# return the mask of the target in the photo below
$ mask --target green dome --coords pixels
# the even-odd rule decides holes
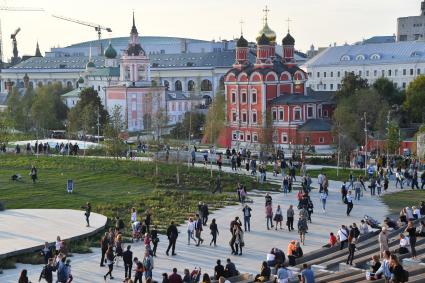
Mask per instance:
[[[241,36],[238,40],[237,43],[237,47],[248,47],[248,42],[243,36],[242,34]]]
[[[78,80],[79,85],[80,84],[83,84],[84,82],[84,78],[82,77],[81,76]]]
[[[105,51],[104,54],[107,59],[115,59],[117,56],[117,51],[113,48],[111,43],[109,43],[109,45]]]
[[[86,68],[96,68],[95,64],[91,61],[89,61],[86,66]]]
[[[270,41],[266,35],[266,34],[263,33],[259,39],[258,37],[257,44],[260,45],[270,45]]]

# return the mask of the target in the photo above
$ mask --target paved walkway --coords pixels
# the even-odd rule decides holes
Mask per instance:
[[[296,232],[288,232],[285,226],[283,230],[267,230],[265,224],[264,197],[253,193],[251,197],[252,201],[253,215],[251,222],[251,232],[245,234],[245,241],[246,245],[243,256],[231,256],[228,243],[230,239],[229,222],[236,216],[242,216],[241,206],[232,206],[221,209],[210,215],[210,219],[217,218],[220,234],[218,240],[218,247],[209,247],[210,236],[208,227],[203,233],[205,241],[201,247],[196,247],[192,244],[188,247],[186,229],[185,225],[179,227],[180,234],[177,245],[177,257],[166,257],[165,252],[167,245],[166,237],[161,236],[157,254],[159,255],[155,259],[154,280],[161,280],[161,274],[165,272],[170,273],[173,267],[177,267],[180,273],[186,268],[192,269],[196,266],[200,266],[205,273],[213,274],[213,268],[217,259],[221,259],[224,264],[226,258],[231,258],[241,272],[249,272],[255,274],[259,272],[261,262],[265,259],[267,251],[274,247],[279,247],[286,253],[288,241],[299,238]],[[366,213],[381,221],[388,213],[388,208],[376,197],[372,197],[366,193],[363,199],[355,202],[353,211],[350,217],[345,216],[345,206],[342,202],[339,194],[340,182],[330,181],[330,193],[326,213],[322,212],[317,190],[312,192],[311,196],[315,206],[315,210],[312,217],[313,223],[309,225],[309,232],[306,237],[306,244],[303,248],[305,252],[315,250],[327,242],[329,232],[336,231],[341,224],[349,224],[360,221]],[[99,249],[93,249],[94,253],[85,255],[75,255],[72,259],[72,272],[76,282],[86,283],[103,282],[103,276],[108,269],[99,267],[100,254]],[[5,270],[3,275],[0,275],[0,282],[16,282],[20,271],[24,268],[29,269],[29,276],[32,282],[37,282],[42,266],[19,265],[13,270]],[[273,194],[273,202],[274,210],[279,203],[284,211],[284,219],[289,204],[297,205],[296,191],[286,196],[281,193]],[[115,279],[110,282],[123,282],[124,272],[121,262],[120,266],[114,268]],[[143,257],[143,248],[141,243],[136,243],[131,246],[135,256]],[[61,232],[53,231],[52,240]],[[280,181],[280,177],[274,179],[271,175],[268,180]],[[231,169],[225,167],[226,171]]]
[[[92,234],[105,226],[107,219],[105,216],[95,213],[91,214],[90,219],[91,227],[86,227],[84,212],[75,210],[65,209],[13,209],[0,212],[0,258],[6,255],[12,255],[19,251],[25,250],[30,251],[37,247],[43,246],[45,241],[52,242],[56,240],[57,235],[60,235],[62,239],[68,239]],[[2,282],[1,275],[0,276],[0,282]]]

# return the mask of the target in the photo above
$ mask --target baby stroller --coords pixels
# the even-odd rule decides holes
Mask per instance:
[[[137,241],[141,240],[142,234],[142,229],[141,225],[139,221],[137,221],[132,223],[132,241],[133,243],[135,239]]]
[[[22,181],[22,177],[19,173],[15,173],[17,174],[13,174],[11,177],[11,180],[14,181]]]
[[[370,216],[366,215],[364,217],[364,221],[371,227],[375,229],[381,229],[380,223],[376,220]]]

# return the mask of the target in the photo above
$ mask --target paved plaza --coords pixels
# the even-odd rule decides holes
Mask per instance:
[[[245,233],[245,246],[242,256],[234,256],[230,254],[229,242],[230,238],[229,223],[236,216],[242,216],[241,205],[231,206],[215,211],[210,215],[209,220],[216,217],[219,228],[218,247],[209,246],[210,239],[209,228],[205,227],[202,237],[206,240],[200,247],[193,246],[193,241],[189,247],[187,243],[186,225],[182,225],[178,228],[180,233],[176,250],[177,256],[168,257],[164,254],[168,244],[167,238],[161,235],[153,275],[155,280],[161,280],[161,274],[165,272],[170,273],[173,267],[177,267],[180,273],[186,268],[193,269],[199,266],[203,271],[212,275],[216,260],[220,258],[224,264],[227,257],[231,258],[241,272],[249,272],[255,274],[259,272],[261,262],[265,260],[266,254],[272,247],[278,247],[286,253],[288,242],[293,239],[298,239],[297,231],[289,232],[285,226],[283,230],[267,230],[265,220],[264,195],[258,192],[252,192],[250,196],[252,209],[251,232]],[[353,210],[350,217],[345,216],[346,206],[342,203],[340,195],[341,182],[331,181],[326,213],[322,212],[319,195],[316,189],[310,194],[315,207],[308,233],[306,237],[306,244],[303,248],[305,253],[316,249],[327,243],[329,232],[336,232],[341,224],[359,223],[365,214],[371,215],[377,219],[382,220],[389,212],[387,207],[380,201],[379,197],[372,197],[366,191],[363,198],[359,201],[355,201]],[[100,255],[100,249],[93,248],[93,253],[84,255],[75,255],[71,258],[72,272],[76,282],[92,283],[97,282],[103,282],[103,276],[108,269],[99,267]],[[16,282],[19,272],[24,268],[29,269],[29,277],[33,282],[37,282],[42,266],[35,266],[18,264],[16,270],[5,270],[3,275],[0,275],[0,282]],[[290,203],[297,206],[296,191],[289,194],[273,193],[273,210],[280,203],[286,218],[286,211]],[[80,231],[86,229],[84,223],[82,212],[78,212],[80,217],[76,217],[80,222],[72,223],[71,229],[61,229],[56,223],[50,226],[55,227],[51,233],[52,237],[50,241],[54,240],[57,234],[63,236],[62,231]],[[124,270],[121,262],[119,266],[115,266],[113,274],[115,278],[112,282],[122,282],[124,275]],[[132,244],[133,256],[143,257],[143,246],[141,242]],[[279,182],[281,176],[275,178],[268,174],[269,181]],[[40,238],[40,243],[44,242],[45,238]],[[313,179],[314,185],[317,179]]]

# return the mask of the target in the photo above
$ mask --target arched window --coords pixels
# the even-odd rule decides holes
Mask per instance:
[[[34,84],[31,80],[29,83],[29,87],[32,88],[34,88]]]
[[[128,66],[126,67],[125,68],[125,80],[128,80],[126,81],[130,80],[130,67]]]
[[[225,88],[224,80],[224,76],[221,76],[219,82],[219,86],[220,90],[224,90]]]
[[[52,82],[50,81],[49,80],[47,84],[48,86],[52,85]]]
[[[67,84],[67,88],[73,88],[73,85],[71,81],[67,81],[66,86]]]
[[[380,60],[381,58],[381,56],[379,54],[375,53],[376,54],[372,54],[370,57],[371,60]]]
[[[168,89],[169,91],[169,81],[165,80],[164,80],[163,84],[167,91]]]
[[[37,85],[39,86],[37,87],[42,87],[43,86],[43,82],[41,81],[39,81]]]
[[[212,91],[212,84],[210,80],[205,79],[205,81],[204,79],[201,83],[201,91]]]
[[[182,84],[180,80],[177,80],[175,83],[175,91],[182,91]]]
[[[186,87],[188,87],[188,91],[195,91],[195,82],[193,80],[189,80],[188,82],[188,86]]]
[[[343,61],[350,61],[351,59],[349,55],[345,55],[343,56],[342,56],[340,60]]]
[[[256,104],[257,102],[257,93],[256,89],[251,89],[251,102],[252,104]]]
[[[364,55],[362,54],[360,54],[356,56],[356,60],[359,61],[365,60],[366,59]]]
[[[301,113],[301,108],[297,106],[297,107],[294,108],[294,111],[293,120],[298,121],[300,121],[302,116]]]

